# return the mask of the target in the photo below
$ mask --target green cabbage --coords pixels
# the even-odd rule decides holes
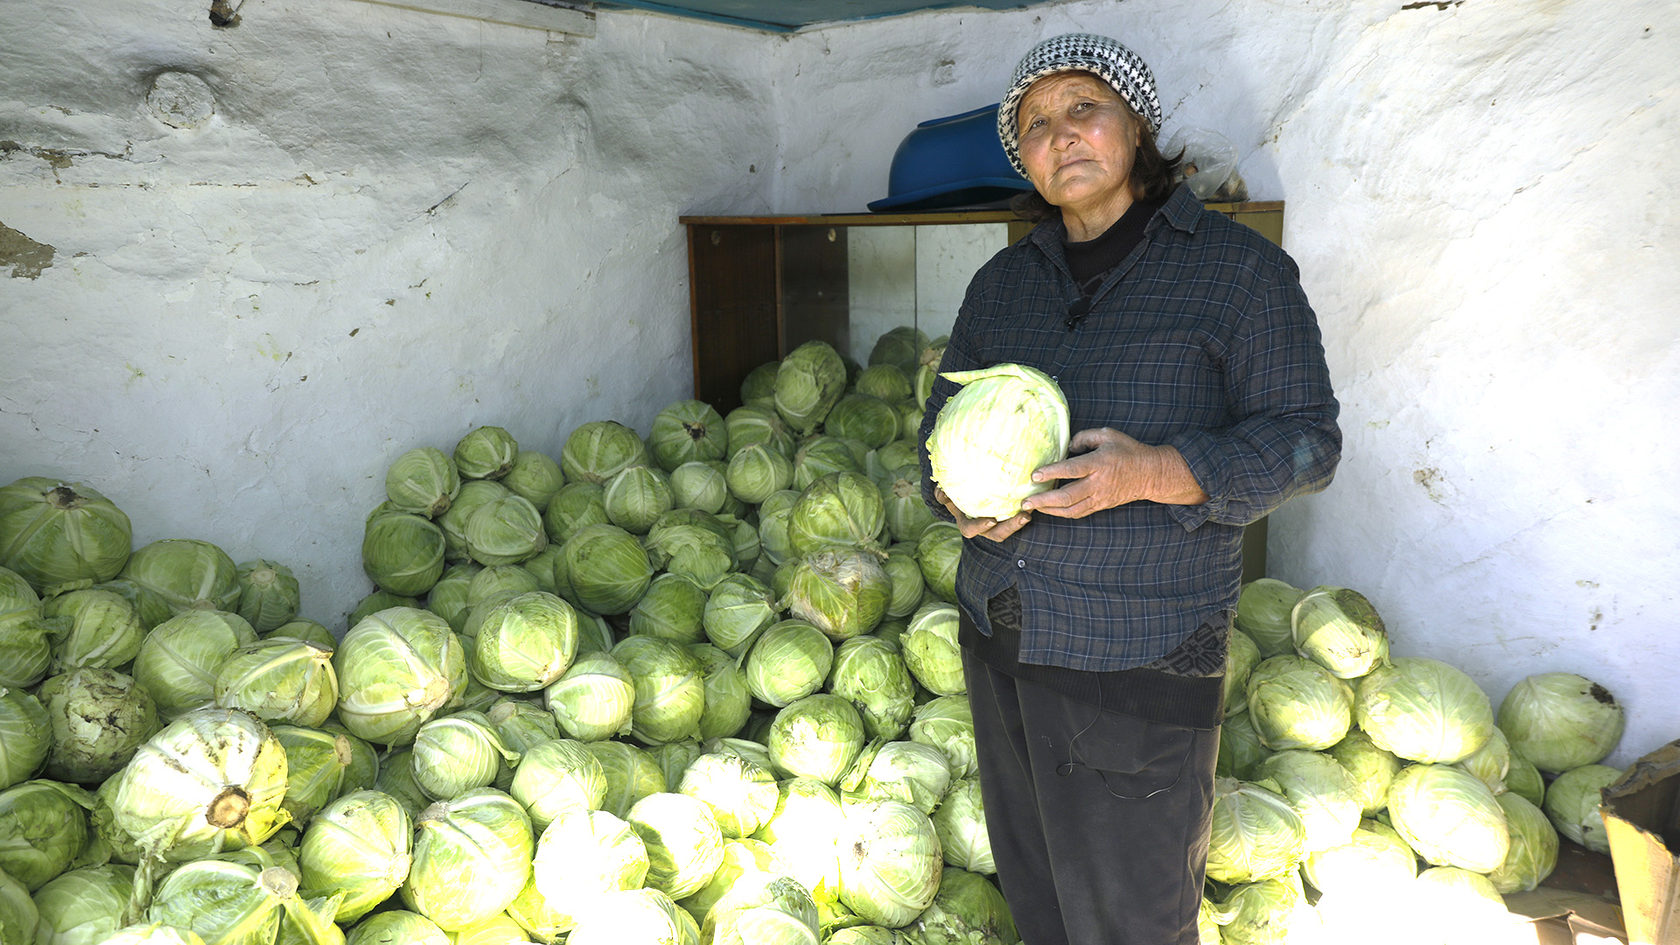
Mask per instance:
[[[501,912],[514,900],[530,876],[535,843],[529,817],[515,799],[493,788],[476,788],[430,806],[417,819],[411,871],[399,892],[404,903],[446,931],[458,930]]]
[[[1270,786],[1218,777],[1215,784],[1211,815],[1211,833],[1206,865],[1206,877],[1222,883],[1243,884],[1284,876],[1294,870],[1305,856],[1306,831],[1301,817],[1287,799]]]
[[[1397,658],[1378,668],[1359,681],[1355,709],[1357,722],[1376,744],[1403,759],[1426,763],[1453,763],[1469,756],[1485,745],[1494,727],[1492,711],[1486,695],[1466,673],[1442,661],[1424,658]]]
[[[66,587],[111,579],[121,572],[131,553],[132,529],[128,517],[102,494],[82,484],[67,484],[45,477],[25,477],[0,488],[0,566],[16,572],[38,588],[49,592]]]
[[[1421,858],[1436,866],[1454,866],[1483,873],[1497,869],[1504,861],[1509,849],[1510,837],[1505,814],[1486,785],[1471,774],[1449,764],[1414,764],[1402,770],[1395,778],[1388,794],[1388,810],[1392,825]]]
[[[1590,850],[1606,855],[1611,851],[1601,811],[1602,790],[1618,780],[1623,772],[1613,767],[1597,764],[1586,764],[1560,773],[1547,787],[1542,809],[1560,835]]]
[[[1037,369],[1017,364],[1001,364],[981,369],[940,375],[961,386],[936,417],[927,445],[931,475],[951,501],[969,517],[1003,519],[1018,513],[1026,497],[1054,488],[1054,481],[1033,482],[1033,470],[1065,458],[1070,437],[1069,414],[1065,397],[1053,379]]]
[[[1603,686],[1575,673],[1553,672],[1532,675],[1518,682],[1507,694],[1499,706],[1498,723],[1514,750],[1544,772],[1556,774],[1581,766],[1601,762],[1618,744],[1626,722],[1623,708]]]
[[[1339,678],[1352,679],[1363,676],[1388,657],[1388,639],[1381,617],[1367,599],[1354,589],[1319,585],[1303,593],[1291,611],[1292,641],[1297,652],[1322,664]]]

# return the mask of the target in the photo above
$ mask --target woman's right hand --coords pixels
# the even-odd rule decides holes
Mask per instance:
[[[1024,510],[1007,519],[977,518],[970,518],[958,508],[940,488],[936,487],[934,496],[951,514],[963,537],[970,538],[982,537],[995,542],[1000,542],[1012,535],[1026,525],[1031,520],[1031,512]]]

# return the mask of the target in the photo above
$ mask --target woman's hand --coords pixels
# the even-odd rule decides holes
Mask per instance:
[[[1029,511],[1024,510],[1009,518],[1000,520],[989,518],[970,518],[958,508],[940,488],[935,487],[935,498],[951,513],[960,532],[964,538],[982,537],[999,543],[1009,537],[1030,521],[1031,516]]]
[[[1058,488],[1027,497],[1024,509],[1067,518],[1081,518],[1099,511],[1142,500],[1171,504],[1200,504],[1208,499],[1179,452],[1171,446],[1149,446],[1111,428],[1081,430],[1070,439],[1070,449],[1078,455],[1041,467],[1032,474],[1035,481],[1065,480]]]

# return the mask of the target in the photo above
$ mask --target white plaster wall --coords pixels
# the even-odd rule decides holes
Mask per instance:
[[[677,216],[696,204],[765,210],[760,183],[773,169],[777,132],[759,34],[645,16],[602,16],[596,37],[578,38],[344,0],[244,0],[237,27],[212,29],[205,4],[153,1],[55,6],[0,0],[8,50],[0,59],[0,220],[52,251],[50,267],[0,267],[0,482],[38,473],[87,483],[111,496],[133,519],[136,544],[170,536],[212,540],[238,560],[267,556],[295,568],[303,582],[306,614],[341,630],[343,616],[371,587],[358,564],[362,516],[383,498],[384,467],[403,450],[426,444],[446,449],[475,425],[504,425],[524,446],[557,454],[566,434],[585,420],[615,418],[644,430],[659,408],[690,393],[686,244]],[[196,127],[171,128],[147,107],[154,75],[188,72],[165,115],[209,117]]]
[[[1169,136],[1177,127],[1213,127],[1238,146],[1253,197],[1286,200],[1285,240],[1318,312],[1343,411],[1344,459],[1334,485],[1274,516],[1269,552],[1272,574],[1301,586],[1334,584],[1361,589],[1384,613],[1398,654],[1435,656],[1471,671],[1497,704],[1514,681],[1535,671],[1574,670],[1605,684],[1628,708],[1628,731],[1612,763],[1623,764],[1680,734],[1672,668],[1679,664],[1680,444],[1668,420],[1680,403],[1680,189],[1664,162],[1680,137],[1680,41],[1669,2],[1534,0],[1519,3],[1267,0],[1238,4],[1198,0],[1081,1],[995,14],[936,14],[806,33],[792,40],[778,91],[786,119],[778,207],[849,210],[883,195],[893,147],[918,121],[998,101],[1015,60],[1037,39],[1077,29],[1117,35],[1141,53],[1157,73]]]
[[[1472,671],[1496,702],[1522,674],[1565,668],[1599,679],[1630,708],[1618,764],[1680,734],[1670,672],[1680,654],[1676,600],[1679,451],[1664,422],[1680,399],[1680,199],[1663,162],[1680,128],[1672,5],[1658,0],[1528,0],[1520,2],[1081,0],[997,13],[945,12],[815,30],[784,38],[641,14],[602,13],[595,38],[574,39],[339,0],[244,0],[239,27],[213,31],[200,7],[149,0],[64,6],[0,0],[9,42],[0,82],[0,223],[53,250],[51,267],[0,266],[0,482],[35,472],[88,481],[115,497],[136,521],[137,541],[172,536],[212,539],[241,559],[265,554],[293,565],[305,579],[306,613],[331,623],[367,589],[357,558],[361,515],[380,498],[384,463],[411,445],[444,446],[479,423],[506,425],[525,445],[554,452],[576,423],[612,416],[643,428],[660,406],[688,392],[686,262],[679,213],[854,210],[883,194],[892,150],[916,121],[995,102],[1014,60],[1037,38],[1079,28],[1121,35],[1155,66],[1171,128],[1211,126],[1237,143],[1254,197],[1288,201],[1285,238],[1318,310],[1344,410],[1345,458],[1335,485],[1280,512],[1271,528],[1273,573],[1298,584],[1335,583],[1363,590],[1386,615],[1398,653],[1440,656]],[[151,79],[165,69],[202,76],[216,111],[198,128],[172,129],[146,109]],[[208,101],[188,89],[173,98],[177,121]]]

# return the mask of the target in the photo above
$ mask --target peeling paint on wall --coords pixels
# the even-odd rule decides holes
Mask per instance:
[[[12,278],[37,279],[44,269],[52,266],[56,250],[53,246],[33,240],[22,232],[0,223],[0,267],[10,267]]]

